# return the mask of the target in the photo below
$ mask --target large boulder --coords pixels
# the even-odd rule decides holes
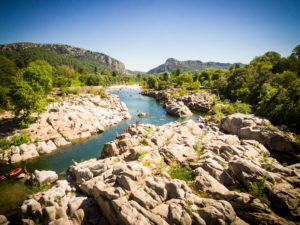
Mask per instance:
[[[52,183],[56,181],[58,179],[58,175],[53,171],[48,171],[42,170],[44,171],[35,170],[34,173],[32,173],[30,177],[30,181],[34,181],[38,183],[41,186],[48,183]]]
[[[196,93],[178,98],[177,100],[183,101],[186,106],[188,106],[189,109],[199,112],[207,112],[211,110],[211,108],[213,100],[213,95],[209,93],[205,92],[203,93]]]
[[[298,145],[294,142],[292,135],[283,132],[278,129],[271,124],[267,119],[261,118],[251,114],[246,114],[236,113],[223,118],[221,123],[221,127],[226,131],[232,134],[238,135],[239,137],[244,139],[255,140],[261,143],[269,149],[289,153],[300,153],[300,149]]]
[[[174,102],[176,103],[167,104],[166,107],[166,112],[170,115],[176,116],[182,118],[186,118],[192,116],[193,114],[189,109],[183,102]]]

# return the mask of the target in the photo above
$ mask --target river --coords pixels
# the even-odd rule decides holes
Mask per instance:
[[[155,99],[145,96],[140,95],[138,90],[122,90],[109,92],[119,96],[121,101],[125,102],[131,115],[131,120],[127,120],[108,128],[102,134],[95,135],[88,139],[71,145],[60,148],[59,150],[51,154],[43,155],[39,158],[27,161],[20,164],[15,164],[11,166],[0,166],[0,174],[6,174],[11,170],[18,167],[26,167],[29,173],[33,172],[35,169],[42,170],[52,170],[57,172],[59,176],[59,179],[64,179],[66,169],[73,164],[73,161],[79,162],[99,157],[104,144],[115,139],[116,132],[121,134],[126,127],[131,123],[135,123],[136,119],[140,119],[140,123],[148,123],[160,125],[174,121],[183,121],[180,119],[167,115],[161,104],[157,103]],[[29,186],[18,180],[14,179],[9,179],[0,183],[0,213],[9,216],[15,213],[17,208],[26,198],[32,191]],[[145,112],[150,115],[141,119],[137,116],[139,112]],[[200,114],[195,113],[190,119],[196,120]]]

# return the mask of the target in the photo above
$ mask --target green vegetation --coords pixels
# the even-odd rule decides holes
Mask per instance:
[[[240,64],[232,65],[229,70],[215,69],[206,69],[201,72],[184,72],[179,68],[173,70],[170,74],[163,72],[151,75],[147,79],[149,87],[158,90],[163,90],[167,88],[178,88],[178,95],[182,95],[187,94],[192,91],[199,91],[200,88],[209,90],[219,96],[222,101],[216,102],[211,113],[215,113],[217,118],[222,118],[224,115],[236,112],[247,113],[253,112],[269,119],[273,124],[284,125],[290,129],[299,131],[300,123],[300,45],[295,47],[290,56],[286,57],[282,57],[277,53],[272,51],[267,53],[252,60],[249,64],[241,66]],[[224,102],[224,99],[230,99],[230,102]]]
[[[171,168],[168,172],[172,179],[178,179],[183,180],[187,182],[192,180],[192,170],[188,165],[180,168]]]
[[[30,138],[26,135],[22,134],[17,135],[13,136],[10,140],[6,137],[1,138],[0,141],[0,149],[5,150],[11,147],[12,146],[19,146],[23,144],[27,144],[31,142]]]
[[[77,95],[81,93],[81,89],[77,88],[67,88],[71,86],[95,86],[97,85],[106,86],[114,84],[131,84],[135,83],[144,84],[146,83],[147,78],[141,75],[133,76],[124,75],[114,69],[108,65],[97,60],[97,53],[87,51],[82,55],[72,56],[68,54],[69,50],[62,45],[58,45],[54,49],[50,46],[36,47],[31,47],[30,43],[28,48],[19,48],[0,51],[0,111],[13,110],[19,122],[19,128],[27,128],[33,120],[30,116],[33,112],[41,113],[47,104],[56,100],[48,96],[53,88],[60,88],[62,97],[70,94]],[[106,94],[104,89],[98,89],[90,92],[105,97]]]
[[[151,69],[148,73],[154,73],[165,72],[170,72],[175,69],[179,66],[181,70],[185,71],[183,72],[192,71],[192,72],[196,71],[200,72],[208,68],[229,69],[229,68],[232,64],[227,63],[209,62],[202,62],[198,60],[179,61],[175,59],[171,58],[168,58],[165,63],[155,68]]]
[[[143,159],[148,152],[144,150],[140,150],[139,153],[138,159],[141,160]]]
[[[249,193],[255,197],[260,199],[263,202],[270,206],[270,202],[267,195],[263,192],[265,188],[266,176],[264,176],[261,180],[254,182],[250,182],[250,184]]]

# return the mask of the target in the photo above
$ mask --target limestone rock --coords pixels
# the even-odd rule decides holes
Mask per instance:
[[[166,107],[166,111],[168,114],[182,118],[184,118],[189,117],[193,115],[192,113],[187,106],[185,106],[183,102],[177,102],[175,103],[167,104]]]
[[[34,173],[31,174],[30,179],[32,181],[36,181],[39,185],[43,185],[48,183],[52,183],[56,181],[58,179],[58,175],[53,171],[44,171],[46,170],[41,171],[35,170]]]

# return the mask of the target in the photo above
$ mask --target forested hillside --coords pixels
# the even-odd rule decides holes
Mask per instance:
[[[5,110],[9,109],[13,110],[22,127],[26,127],[31,122],[30,114],[33,112],[41,112],[45,107],[49,100],[47,97],[52,88],[59,88],[61,96],[63,96],[73,91],[67,87],[74,86],[96,86],[100,85],[105,86],[114,84],[135,83],[141,82],[146,79],[140,76],[129,76],[123,74],[114,68],[118,63],[112,61],[112,58],[108,58],[108,64],[103,63],[99,60],[100,54],[68,46],[63,46],[57,50],[51,50],[46,47],[27,46],[22,48],[14,45],[1,45],[0,58],[0,110]],[[57,47],[62,45],[54,45]]]
[[[93,72],[96,70],[102,71],[106,70],[111,71],[115,70],[121,73],[125,74],[126,72],[125,66],[123,63],[104,54],[87,50],[82,48],[73,47],[68,45],[58,44],[46,44],[24,43],[16,43],[12,44],[8,44],[0,45],[0,54],[4,55],[15,62],[18,67],[22,67],[26,66],[31,62],[35,60],[40,59],[47,61],[52,66],[66,65],[76,70],[81,67],[84,67],[89,72]]]
[[[173,70],[171,74],[166,72],[153,75],[148,79],[148,83],[149,87],[159,90],[175,87],[180,89],[179,93],[183,95],[190,90],[199,90],[200,86],[210,89],[219,95],[221,99],[228,99],[234,102],[243,102],[249,104],[255,113],[266,117],[276,124],[280,125],[284,125],[292,129],[299,130],[300,124],[300,44],[292,52],[290,56],[286,57],[282,57],[276,52],[268,52],[261,56],[255,58],[249,64],[242,66],[238,64],[232,65],[229,70],[215,69],[207,69],[200,73],[183,72],[180,68]],[[223,108],[214,109],[220,113],[234,109],[224,104]]]

